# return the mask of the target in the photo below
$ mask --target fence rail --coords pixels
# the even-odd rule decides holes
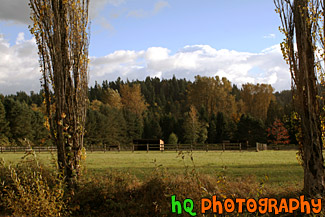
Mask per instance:
[[[54,146],[35,147],[34,147],[31,149],[30,147],[18,146],[11,146],[1,147],[0,145],[0,153],[8,152],[12,152],[16,153],[17,152],[27,152],[33,150],[36,152],[53,152],[57,150],[58,149]]]
[[[242,144],[240,143],[222,143],[218,144],[199,144],[193,145],[189,144],[185,144],[169,145],[170,144],[165,145],[164,150],[177,151],[187,151],[192,150],[192,151],[196,150],[201,151],[213,151],[220,150],[224,151],[229,150],[237,150],[241,151],[242,149]]]
[[[219,143],[217,144],[197,144],[193,145],[189,144],[164,144],[164,151],[207,151],[205,152],[212,151],[245,151],[247,150],[252,151],[257,150],[255,151],[268,150],[296,150],[298,146],[292,145],[286,146],[282,146],[268,145],[267,148],[261,148],[261,145],[265,144],[259,144],[255,147],[243,145],[242,143]],[[115,145],[109,145],[97,146],[93,145],[89,146],[85,146],[88,152],[94,152],[125,151],[158,151],[162,149],[156,148],[157,144],[142,144],[144,145],[137,144],[134,145],[123,146]],[[0,145],[0,153],[4,153],[8,152],[15,153],[22,153],[26,152],[31,151],[30,147],[18,146],[13,146],[1,147]],[[33,147],[32,150],[39,153],[44,152],[56,152],[57,148],[54,146],[47,146],[43,147]],[[137,150],[135,147],[138,146],[143,146],[142,150]]]

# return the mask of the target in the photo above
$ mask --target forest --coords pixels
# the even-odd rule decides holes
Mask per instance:
[[[89,88],[88,94],[89,104],[87,112],[85,140],[85,146],[94,145],[118,145],[122,147],[131,144],[133,139],[162,139],[167,144],[200,144],[204,143],[215,144],[224,141],[243,142],[247,140],[252,147],[257,142],[279,144],[297,144],[296,138],[298,134],[299,118],[293,110],[291,90],[284,90],[276,93],[270,84],[244,84],[240,87],[232,83],[226,78],[196,76],[194,81],[174,77],[170,79],[163,79],[147,77],[144,81],[124,81],[119,78],[115,81],[104,81]],[[49,125],[44,100],[44,93],[41,89],[39,93],[32,92],[28,94],[24,92],[18,92],[12,95],[0,96],[0,146],[18,146],[30,144],[37,146],[51,145],[49,137]]]

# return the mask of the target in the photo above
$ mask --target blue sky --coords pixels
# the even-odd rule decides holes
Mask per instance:
[[[277,90],[290,89],[290,77],[288,68],[283,61],[279,45],[283,37],[278,30],[280,23],[279,17],[275,12],[272,0],[170,0],[92,0],[90,8],[91,26],[90,57],[90,86],[97,80],[100,84],[102,80],[115,80],[119,75],[123,79],[143,79],[147,76],[166,78],[173,76],[193,80],[194,76],[199,74],[203,76],[226,76],[232,83],[240,84],[249,82],[254,83],[271,83]],[[10,94],[20,90],[28,91],[32,90],[39,91],[39,74],[37,50],[33,39],[28,30],[29,14],[28,1],[16,0],[4,0],[0,9],[0,93]]]
[[[278,16],[274,11],[273,1],[259,0],[206,0],[202,1],[194,0],[179,0],[166,2],[165,7],[161,8],[157,13],[153,12],[156,4],[163,1],[140,1],[127,1],[117,6],[107,4],[105,8],[99,14],[93,23],[92,34],[91,53],[97,55],[105,55],[116,50],[139,50],[157,46],[166,47],[174,52],[186,45],[201,44],[207,44],[217,49],[227,49],[248,52],[258,52],[281,41],[281,37],[277,30],[280,24]],[[106,29],[99,25],[104,17],[111,25],[111,29]],[[144,16],[137,17],[129,15],[133,11],[137,11]],[[268,36],[273,33],[276,38],[266,38],[263,36]],[[99,40],[102,43],[94,43]]]

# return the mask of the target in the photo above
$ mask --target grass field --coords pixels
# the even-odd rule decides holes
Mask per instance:
[[[269,178],[267,185],[282,187],[289,186],[294,186],[301,187],[303,178],[303,170],[296,160],[296,151],[273,151],[251,152],[228,151],[224,152],[218,151],[212,152],[196,151],[192,153],[193,161],[192,161],[189,153],[185,152],[181,154],[171,151],[169,152],[133,152],[135,153],[127,152],[99,152],[87,153],[86,167],[88,174],[97,175],[103,175],[110,170],[122,172],[126,172],[133,175],[142,180],[153,171],[157,168],[167,171],[173,174],[183,174],[194,169],[201,174],[208,174],[214,176],[224,174],[231,179],[253,175],[258,179],[262,179],[266,174]],[[6,153],[2,153],[0,157],[5,159],[5,161],[17,162],[24,154]],[[37,154],[42,161],[46,163],[53,161],[50,154],[46,153]]]

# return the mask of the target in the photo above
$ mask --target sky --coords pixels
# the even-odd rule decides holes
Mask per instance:
[[[124,80],[142,80],[149,76],[164,79],[170,78],[174,75],[178,78],[185,78],[193,81],[196,75],[225,77],[234,84],[240,85],[246,83],[269,83],[278,91],[290,88],[290,77],[289,68],[283,59],[280,46],[284,36],[278,31],[280,20],[277,14],[272,0],[146,0],[90,0],[91,35],[89,56],[90,60],[90,85],[94,85],[95,81],[101,84],[103,80],[113,81],[120,77]],[[29,19],[30,10],[28,6],[28,0],[1,0],[0,15],[0,94],[13,94],[19,91],[39,91],[41,75],[39,65],[36,43],[28,28],[31,23]]]

